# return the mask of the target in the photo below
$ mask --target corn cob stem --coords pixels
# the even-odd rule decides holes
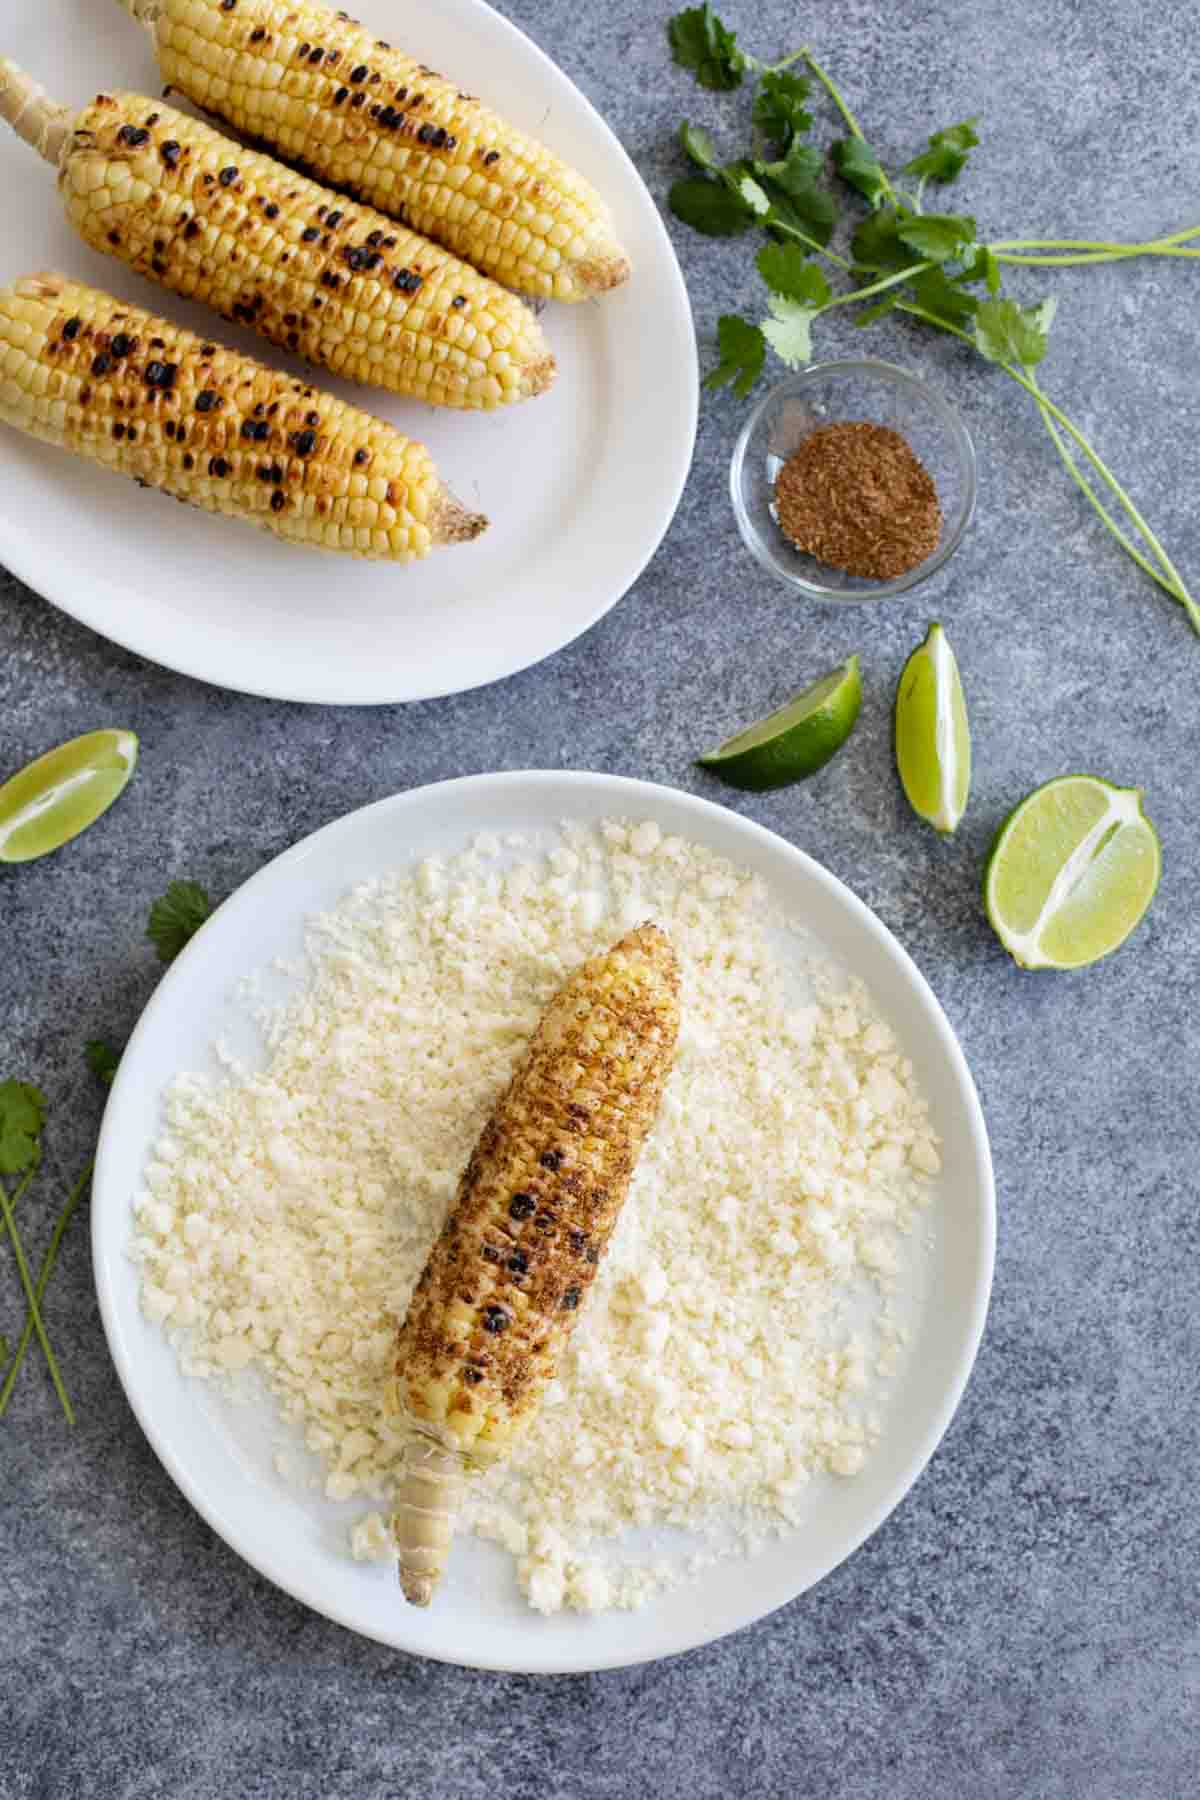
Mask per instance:
[[[402,1589],[412,1604],[427,1605],[443,1570],[466,1477],[503,1459],[535,1415],[619,1216],[642,1145],[654,1122],[673,1056],[678,1027],[678,969],[670,942],[655,926],[643,925],[577,971],[548,1006],[527,1052],[469,1161],[452,1212],[415,1289],[401,1333],[388,1403],[412,1428],[397,1497],[394,1524]]]
[[[414,1431],[405,1446],[396,1497],[395,1529],[402,1548],[399,1564],[399,1577],[403,1593],[408,1603],[427,1608],[445,1567],[469,1471],[461,1453]]]
[[[0,58],[0,117],[8,123],[20,137],[48,162],[57,166],[72,132],[74,115],[70,108],[54,103],[43,88],[9,60]]]

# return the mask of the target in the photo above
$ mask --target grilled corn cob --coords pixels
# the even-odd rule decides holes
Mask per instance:
[[[469,1472],[503,1459],[536,1411],[616,1222],[643,1143],[654,1122],[674,1053],[678,1024],[678,972],[672,944],[655,926],[645,924],[578,970],[544,1013],[528,1052],[467,1164],[453,1209],[414,1292],[399,1339],[392,1402],[413,1428],[398,1492],[395,1525],[403,1592],[412,1603],[427,1606],[444,1567],[463,1484]]]
[[[278,154],[446,245],[474,266],[520,292],[575,302],[621,284],[631,272],[628,257],[616,240],[608,208],[590,185],[546,149],[418,61],[394,49],[342,12],[334,13],[316,0],[120,0],[152,32],[164,81]]]
[[[0,289],[0,420],[194,505],[256,524],[291,542],[399,562],[415,561],[435,545],[474,538],[487,520],[467,513],[442,485],[428,452],[378,419],[117,299],[54,275],[39,275]]]
[[[266,339],[336,373],[436,404],[486,409],[543,392],[553,381],[555,366],[536,318],[521,301],[447,252],[371,210],[340,204],[331,192],[162,103],[134,94],[102,95],[76,115],[55,104],[13,63],[0,59],[0,114],[59,169],[59,185],[71,223],[91,248],[117,257],[176,293],[208,303],[226,318],[252,326]]]

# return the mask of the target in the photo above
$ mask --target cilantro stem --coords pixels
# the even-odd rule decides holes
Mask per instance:
[[[1190,240],[1200,236],[1200,227],[1191,227],[1170,235],[1142,242],[1124,243],[1102,240],[1066,239],[1017,239],[996,241],[989,247],[1000,262],[1026,266],[1059,267],[1116,261],[1146,256],[1164,256],[1200,259],[1200,249],[1186,247]],[[1022,254],[1029,251],[1050,252],[1046,255]]]
[[[40,1304],[53,1269],[64,1234],[80,1200],[90,1184],[94,1168],[94,1157],[89,1163],[71,1191],[55,1225],[51,1240],[44,1256],[35,1289],[36,1300]],[[35,1328],[34,1313],[31,1308],[0,1392],[0,1417],[3,1417]],[[74,1422],[68,1406],[68,1420]]]
[[[865,142],[864,136],[855,116],[830,76],[809,49],[805,48],[800,53],[829,96],[853,136]]]
[[[765,63],[743,52],[745,64],[761,74],[773,74],[782,72],[807,55],[806,51],[802,49],[792,53],[776,63]]]
[[[823,87],[844,121],[852,136],[862,141],[866,141],[856,118],[832,78],[809,49],[805,48],[801,53],[809,68]],[[881,191],[894,201],[898,198],[896,191],[884,170],[880,166]]]
[[[990,247],[995,251],[1040,249],[1055,250],[1087,250],[1119,253],[1133,255],[1147,253],[1165,253],[1200,235],[1200,225],[1150,240],[1128,243],[1105,240],[1023,238],[995,241]]]
[[[851,272],[854,267],[853,263],[826,247],[799,229],[774,216],[769,221],[769,230],[788,236],[803,245],[815,254],[820,256],[847,272]]]
[[[863,300],[909,281],[937,266],[935,260],[926,260],[883,277],[867,286],[836,296],[825,303],[819,310],[823,313],[837,306]]]
[[[28,1302],[30,1323],[38,1336],[54,1386],[68,1424],[74,1426],[75,1417],[62,1380],[61,1374],[42,1319],[37,1296],[33,1286],[13,1211],[14,1205],[20,1200],[30,1184],[36,1169],[36,1162],[26,1173],[11,1199],[4,1184],[0,1181],[0,1206],[11,1242],[20,1278]]]
[[[1109,263],[1135,259],[1144,256],[1158,256],[1200,259],[1200,249],[1175,248],[1150,244],[1143,246],[1121,246],[1095,252],[1054,255],[1030,255],[996,251],[994,246],[990,246],[998,262],[1013,265],[1050,268]]]
[[[1004,370],[1036,400],[1043,415],[1053,418],[1076,444],[1119,502],[1157,560],[1167,580],[1160,580],[1158,584],[1185,608],[1194,631],[1200,636],[1200,608],[1190,595],[1181,577],[1160,541],[1151,529],[1131,497],[1071,419],[1023,373],[1010,364],[1003,364]]]
[[[1200,636],[1200,608],[1192,598],[1162,544],[1150,528],[1130,496],[1088,441],[1064,412],[1042,392],[1037,383],[1011,363],[1005,362],[998,365],[1036,401],[1045,421],[1052,417],[1077,445],[1101,479],[1110,489],[1160,564],[1162,574],[1147,569],[1160,587],[1184,607],[1194,631]],[[974,340],[968,333],[919,305],[899,302],[897,310],[919,318],[977,348]],[[1146,560],[1139,556],[1135,559],[1146,570]],[[1119,534],[1124,548],[1129,548],[1123,534]]]
[[[1113,536],[1137,565],[1173,598],[1178,598],[1160,570],[1155,568],[1127,535],[1103,504],[1078,467],[1046,406],[1039,402],[1039,411],[1048,432],[1070,476]],[[1031,385],[1041,394],[1036,377],[1030,374]]]

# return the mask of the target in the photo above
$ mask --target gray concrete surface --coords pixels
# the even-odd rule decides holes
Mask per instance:
[[[436,1796],[443,1800],[837,1795],[838,1800],[1184,1800],[1200,1786],[1196,1480],[1200,1435],[1196,1102],[1200,863],[1195,798],[1200,641],[1103,535],[1057,465],[1026,398],[959,348],[889,321],[871,339],[880,352],[935,376],[967,418],[981,452],[981,505],[972,535],[934,591],[866,613],[800,607],[753,566],[738,541],[726,498],[726,463],[743,406],[706,397],[695,466],[678,518],[650,570],[604,624],[545,665],[483,692],[406,709],[322,711],[237,698],[162,672],[80,628],[10,579],[0,579],[0,763],[6,769],[98,721],[127,721],[143,735],[143,770],[117,813],[59,858],[0,876],[0,1072],[38,1080],[50,1095],[49,1165],[65,1177],[88,1157],[102,1102],[80,1059],[88,1035],[126,1036],[157,977],[142,931],[146,904],[177,873],[225,894],[285,846],[348,809],[407,786],[473,771],[524,766],[612,769],[715,795],[692,755],[854,648],[863,653],[868,700],[849,748],[812,784],[736,805],[816,855],[877,909],[934,983],[975,1069],[992,1134],[1000,1189],[1000,1249],[990,1326],[966,1400],[923,1480],[875,1538],[815,1591],[736,1638],[661,1665],[586,1679],[501,1678],[427,1664],[355,1639],[274,1591],[211,1535],[155,1462],[118,1388],[100,1332],[81,1217],[46,1301],[81,1416],[68,1433],[35,1357],[0,1428],[0,1797],[184,1800]],[[731,0],[727,15],[767,57],[812,31],[882,149],[901,159],[934,127],[981,110],[985,144],[956,197],[993,235],[1146,235],[1200,219],[1192,10],[1181,3],[853,0],[816,14]],[[1088,424],[1200,588],[1198,265],[1162,262],[1026,278],[1030,297],[1052,284],[1062,304],[1044,382]],[[1143,786],[1165,848],[1165,875],[1152,915],[1118,958],[1077,978],[1020,975],[993,941],[977,902],[981,856],[1004,811],[1037,781],[1079,767]],[[745,99],[705,97],[667,63],[658,8],[505,0],[612,121],[659,199],[680,167],[671,134],[684,112],[738,134]],[[946,621],[965,673],[976,739],[975,799],[958,841],[944,845],[907,816],[891,770],[887,713],[902,660],[931,615]],[[706,354],[718,312],[750,302],[756,285],[747,243],[712,245],[673,226]],[[11,1333],[21,1314],[7,1254],[0,1254],[0,1326]],[[45,1242],[51,1201],[46,1187],[24,1215],[31,1247]],[[823,350],[859,349],[864,341],[844,319],[819,330]]]

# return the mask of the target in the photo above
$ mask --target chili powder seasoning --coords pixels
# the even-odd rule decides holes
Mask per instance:
[[[797,448],[781,467],[775,483],[775,513],[780,528],[797,549],[852,576],[884,580],[898,578],[923,562],[937,546],[942,529],[942,513],[934,481],[905,438],[896,430],[871,423],[846,421],[818,427]]]

